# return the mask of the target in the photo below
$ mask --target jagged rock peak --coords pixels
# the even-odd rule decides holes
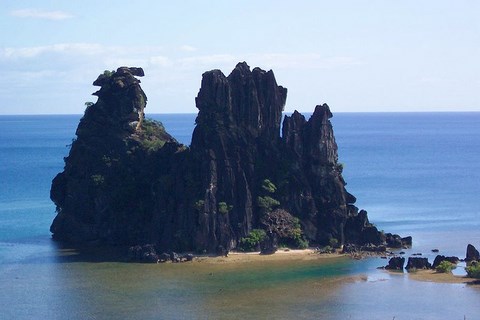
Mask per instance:
[[[115,127],[124,129],[140,127],[143,120],[147,99],[146,95],[140,86],[140,81],[135,76],[144,76],[144,72],[142,68],[132,67],[120,67],[115,71],[103,71],[93,83],[94,86],[102,87],[92,95],[98,96],[98,101],[94,104],[88,107],[77,131],[77,135],[87,131],[91,131],[90,121],[104,125],[100,128],[110,129]],[[82,130],[85,126],[88,130]]]
[[[271,139],[279,136],[281,118],[287,95],[287,89],[277,85],[273,71],[266,71],[257,67],[251,71],[249,66],[244,62],[238,64],[227,78],[220,70],[213,70],[203,74],[201,88],[196,99],[196,105],[199,110],[197,120],[198,124],[215,122],[216,125],[220,124],[227,127],[240,126],[244,128],[254,137],[263,137],[267,139]]]
[[[329,119],[333,116],[328,105],[325,104],[321,105],[317,105],[308,122],[303,115],[296,111],[290,116],[285,116],[282,129],[282,135],[285,145],[298,156],[308,154],[310,159],[320,164],[337,165],[338,157],[338,148],[334,137],[333,128]]]
[[[97,93],[98,101],[94,104],[87,103],[87,107],[77,129],[77,139],[72,142],[69,154],[65,159],[65,169],[52,180],[51,197],[57,208],[57,215],[50,228],[54,238],[63,241],[86,244],[121,244],[142,243],[147,239],[151,240],[164,230],[153,230],[151,220],[160,219],[157,215],[153,218],[155,200],[152,195],[158,187],[160,176],[175,175],[170,172],[170,165],[179,162],[171,159],[186,150],[174,138],[167,133],[161,123],[153,120],[146,120],[142,123],[146,97],[135,76],[144,76],[142,68],[119,67],[116,71],[104,71],[93,84],[102,86]]]
[[[107,83],[109,79],[113,76],[127,76],[125,77],[134,76],[142,77],[145,75],[143,69],[139,67],[120,67],[115,71],[110,71],[106,70],[103,74],[100,74],[96,80],[93,83],[94,86],[100,86],[100,87]],[[141,82],[137,79],[135,79],[137,84]]]

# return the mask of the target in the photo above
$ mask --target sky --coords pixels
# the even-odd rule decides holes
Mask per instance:
[[[177,1],[150,0],[80,1],[0,0],[0,114],[83,114],[86,101],[95,102],[93,82],[101,72],[123,66],[143,67],[146,75],[140,80],[148,98],[146,113],[196,113],[195,98],[200,88],[202,73],[218,68],[227,76],[238,62],[246,61],[251,68],[257,67],[274,71],[278,84],[288,88],[286,111],[313,111],[315,105],[327,103],[334,112],[465,111],[480,111],[480,1],[476,0],[310,0],[285,1],[255,0],[227,0]]]

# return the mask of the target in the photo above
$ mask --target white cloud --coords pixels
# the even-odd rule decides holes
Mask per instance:
[[[333,73],[338,68],[348,68],[360,63],[355,59],[348,57],[325,57],[311,53],[292,53],[222,54],[200,55],[196,52],[179,52],[178,47],[167,48],[159,46],[109,46],[93,43],[61,43],[52,45],[29,47],[0,47],[0,68],[4,74],[0,87],[9,88],[9,92],[17,92],[10,97],[12,105],[29,105],[28,96],[23,98],[18,92],[36,92],[38,100],[44,101],[41,107],[50,112],[67,112],[63,107],[64,103],[52,109],[53,102],[69,98],[72,110],[68,112],[82,112],[83,103],[75,104],[74,101],[89,101],[92,90],[91,83],[103,70],[111,70],[123,65],[143,67],[147,76],[141,80],[149,98],[149,112],[167,111],[172,112],[185,111],[194,112],[194,97],[198,92],[203,72],[218,68],[228,75],[238,62],[245,61],[253,68],[257,66],[266,70],[273,69],[280,76],[278,82],[292,89],[298,83],[298,88],[303,89],[304,78],[316,73],[310,69],[321,68]],[[302,97],[310,95],[299,90],[298,95]],[[294,105],[308,105],[297,101]]]
[[[102,46],[98,44],[82,43],[76,43],[72,44],[57,44],[46,46],[27,47],[15,48],[4,48],[0,50],[0,58],[7,59],[34,58],[42,54],[55,53],[65,54],[88,55],[95,55],[100,54],[105,52],[106,47]]]
[[[10,12],[10,15],[15,17],[24,18],[33,18],[51,20],[63,20],[68,19],[73,17],[74,16],[66,12],[60,11],[47,11],[36,9],[21,9],[19,10],[15,10]]]
[[[173,67],[194,69],[203,68],[233,68],[238,62],[245,61],[252,67],[258,66],[265,69],[334,69],[359,65],[363,63],[352,57],[324,57],[318,54],[312,53],[265,53],[241,55],[223,54],[201,55],[190,55],[186,57],[175,57],[173,53],[168,55],[163,47],[106,46],[93,43],[67,43],[44,46],[14,48],[10,47],[0,49],[0,59],[31,59],[42,55],[55,54],[66,57],[85,57],[90,59],[94,58],[115,65],[133,65],[159,67]]]

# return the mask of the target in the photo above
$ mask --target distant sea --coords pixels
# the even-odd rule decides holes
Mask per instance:
[[[75,259],[74,253],[62,249],[50,239],[49,226],[55,215],[55,207],[49,199],[50,180],[63,169],[63,157],[67,156],[80,115],[43,116],[0,116],[0,318],[9,319],[339,319],[480,319],[480,288],[463,285],[416,282],[403,273],[392,274],[375,268],[387,264],[386,260],[375,258],[358,261],[347,259],[335,259],[331,261],[242,265],[234,267],[211,266],[207,268],[201,264],[159,265],[123,263],[105,260],[95,261]],[[407,255],[418,252],[433,260],[431,249],[439,249],[441,254],[465,257],[466,244],[471,243],[480,249],[480,113],[334,113],[332,120],[348,191],[358,197],[357,206],[368,211],[370,220],[380,229],[405,236],[412,235],[414,247],[406,251]],[[182,143],[189,145],[195,119],[195,114],[157,114],[150,117],[163,122],[167,130]],[[455,272],[461,275],[462,267]]]

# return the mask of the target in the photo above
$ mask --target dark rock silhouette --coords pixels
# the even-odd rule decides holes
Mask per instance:
[[[73,141],[69,155],[65,160],[65,170],[56,176],[52,182],[51,197],[57,208],[57,214],[50,228],[54,239],[79,244],[124,244],[133,245],[157,242],[159,217],[154,207],[159,200],[154,194],[162,176],[178,163],[175,159],[180,157],[176,154],[184,149],[175,139],[168,134],[160,124],[153,122],[144,123],[144,129],[137,131],[140,107],[145,104],[147,99],[134,74],[141,74],[140,69],[120,68],[116,72],[103,74],[94,82],[102,88],[94,94],[99,97],[95,104],[87,108],[76,130],[77,139]]]
[[[392,257],[389,261],[387,267],[386,265],[385,269],[392,270],[403,270],[405,262],[405,258],[403,257]]]
[[[466,256],[465,261],[469,262],[472,261],[480,261],[480,254],[479,252],[473,245],[469,244],[467,246],[466,252]]]
[[[407,248],[412,246],[412,236],[404,237],[403,238],[396,234],[386,233],[385,236],[385,240],[387,244],[388,247],[393,248]]]
[[[52,224],[51,231],[55,239],[79,245],[92,244],[132,246],[154,244],[157,252],[192,251],[226,254],[255,228],[270,229],[269,242],[264,243],[265,252],[274,251],[284,235],[296,228],[295,239],[321,245],[332,243],[384,248],[388,244],[385,235],[369,222],[366,211],[355,208],[355,197],[346,191],[331,121],[332,114],[328,105],[318,105],[309,120],[296,111],[290,116],[285,116],[281,136],[280,131],[287,90],[277,84],[273,72],[255,68],[251,71],[247,63],[239,63],[227,78],[219,69],[203,73],[201,87],[195,102],[199,111],[190,147],[183,146],[167,133],[161,124],[142,119],[147,99],[136,76],[143,76],[143,69],[122,67],[113,72],[106,72],[93,83],[102,87],[95,93],[99,100],[87,109],[79,125],[63,172],[58,174],[52,182],[51,197],[57,208],[57,215]],[[267,217],[276,218],[277,227],[269,224]],[[271,215],[277,209],[283,210],[281,215]]]
[[[432,265],[432,269],[436,269],[438,265],[439,266],[441,262],[446,261],[447,261],[453,264],[457,264],[460,260],[459,258],[455,256],[451,256],[447,257],[443,255],[437,255],[434,260],[433,264]]]
[[[427,269],[431,269],[432,267],[433,266],[429,263],[427,258],[413,257],[409,257],[405,269],[407,269],[407,271],[414,269],[414,270]]]

